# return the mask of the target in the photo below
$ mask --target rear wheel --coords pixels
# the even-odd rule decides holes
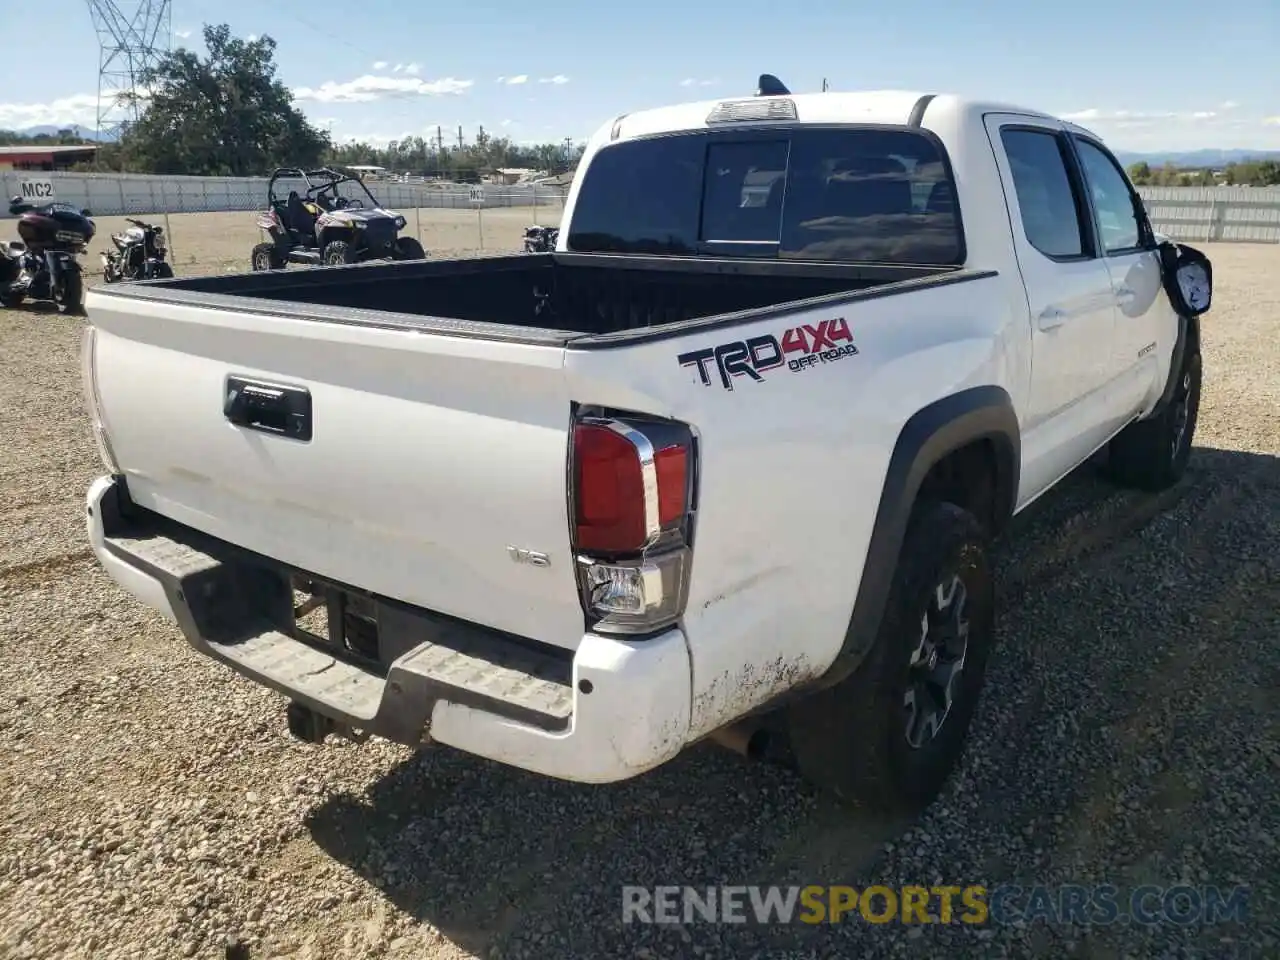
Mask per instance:
[[[286,265],[275,243],[268,242],[256,245],[253,249],[251,255],[251,266],[254,271],[262,271],[280,269]]]
[[[335,240],[328,243],[324,249],[322,260],[323,265],[331,266],[354,263],[357,259],[357,252],[351,244],[342,240]]]
[[[1202,366],[1201,356],[1198,352],[1187,354],[1173,396],[1167,406],[1152,418],[1129,425],[1109,443],[1107,471],[1111,478],[1121,485],[1149,491],[1163,490],[1177,483],[1185,471],[1190,456],[1201,394]]]
[[[396,241],[396,260],[421,260],[426,258],[426,253],[422,245],[417,239],[410,237],[399,237]]]
[[[77,314],[83,311],[83,276],[79,268],[70,268],[65,271],[62,281],[61,295],[56,299],[65,314]]]
[[[913,510],[877,638],[868,656],[847,679],[796,704],[788,714],[792,750],[802,776],[840,796],[890,812],[916,812],[934,799],[959,760],[981,688],[994,633],[994,589],[982,526],[972,514],[948,502],[923,502]]]

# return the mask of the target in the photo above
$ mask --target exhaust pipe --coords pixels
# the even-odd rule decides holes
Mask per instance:
[[[752,761],[762,761],[770,757],[770,749],[773,739],[772,732],[759,724],[748,721],[742,721],[719,729],[708,735],[708,739]]]

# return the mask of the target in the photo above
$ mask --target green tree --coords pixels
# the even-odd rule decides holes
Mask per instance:
[[[584,149],[582,144],[572,147],[567,158],[563,142],[534,145],[516,145],[506,138],[493,136],[480,129],[474,142],[461,147],[416,136],[393,142],[382,148],[359,142],[350,142],[332,146],[326,153],[326,162],[335,166],[368,165],[384,166],[390,171],[475,181],[479,177],[501,168],[523,168],[555,174],[576,168]]]
[[[81,136],[77,131],[69,128],[58,129],[56,134],[41,133],[33,135],[20,133],[10,130],[0,129],[0,146],[20,146],[31,145],[36,146],[92,144],[94,141]]]
[[[327,134],[313,127],[293,104],[290,90],[276,78],[275,41],[267,35],[249,42],[232,36],[228,25],[203,27],[207,59],[185,48],[166,54],[152,71],[141,77],[141,85],[151,93],[140,121],[130,127],[120,143],[120,163],[129,170],[167,174],[246,176],[266,173],[275,166],[317,166],[329,145]]]
[[[1152,172],[1148,163],[1144,161],[1134,163],[1130,166],[1128,172],[1131,179],[1135,185],[1146,185],[1152,183]]]

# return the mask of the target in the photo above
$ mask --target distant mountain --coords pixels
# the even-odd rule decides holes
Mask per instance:
[[[1280,150],[1216,149],[1202,149],[1191,151],[1149,152],[1145,153],[1116,151],[1116,157],[1125,168],[1134,163],[1145,162],[1153,167],[1170,164],[1184,168],[1220,168],[1231,162],[1239,162],[1269,160],[1280,160]]]
[[[115,138],[108,133],[99,138],[94,130],[84,127],[61,127],[54,125],[42,125],[13,131],[20,135],[29,137],[46,136],[56,137],[62,129],[71,129],[76,132],[78,136],[85,140],[99,142],[113,142]]]

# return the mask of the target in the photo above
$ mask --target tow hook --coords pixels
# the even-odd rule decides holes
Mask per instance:
[[[291,701],[286,710],[287,723],[290,734],[296,738],[305,742],[318,744],[323,742],[328,734],[336,732],[336,725],[333,720],[296,701]]]

